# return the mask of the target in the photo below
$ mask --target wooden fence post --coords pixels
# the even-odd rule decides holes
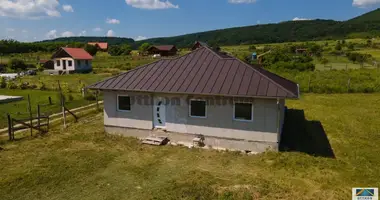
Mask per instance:
[[[352,78],[349,78],[347,84],[347,92],[350,93],[350,79]]]
[[[96,106],[98,112],[99,110],[99,100],[98,95],[99,97],[99,92],[97,89],[96,94]]]
[[[33,129],[32,128],[33,124],[33,120],[32,117],[33,119],[31,107],[30,95],[28,93],[28,106],[30,121],[30,127],[31,125],[30,132],[32,137],[33,135]]]
[[[13,127],[12,126],[11,117],[9,113],[7,114],[8,124],[8,132],[9,140],[12,141],[13,139],[12,135],[12,131]]]
[[[64,128],[66,128],[66,114],[65,105],[64,98],[60,84],[59,79],[58,82],[58,86],[60,94],[60,100],[62,111],[64,124]]]
[[[41,118],[40,111],[40,106],[38,103],[37,108],[37,125],[39,130],[42,130],[39,128],[41,128],[40,125],[40,116]],[[41,131],[39,132],[41,135]]]
[[[48,97],[49,103],[49,105],[52,105],[52,100],[50,96]]]

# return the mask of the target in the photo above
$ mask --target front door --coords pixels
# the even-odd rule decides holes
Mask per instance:
[[[166,121],[165,104],[165,99],[161,97],[154,97],[153,114],[153,122],[154,128],[165,128]]]
[[[63,70],[66,70],[66,60],[63,60]]]

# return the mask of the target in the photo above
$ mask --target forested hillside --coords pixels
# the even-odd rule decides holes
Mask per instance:
[[[133,44],[134,42],[134,40],[130,38],[116,37],[96,37],[86,36],[82,36],[80,37],[67,37],[52,39],[54,40],[42,41],[43,42],[79,42],[83,43],[94,42],[94,41],[99,42],[106,42],[110,45],[116,45],[129,43],[127,44]]]

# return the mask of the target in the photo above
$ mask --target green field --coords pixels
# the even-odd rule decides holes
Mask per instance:
[[[7,113],[11,114],[11,116],[17,119],[24,119],[29,117],[27,96],[30,95],[32,112],[34,117],[38,116],[37,115],[37,104],[43,105],[49,103],[49,97],[51,97],[53,105],[43,106],[41,108],[41,113],[50,115],[61,111],[58,91],[51,91],[29,90],[16,90],[0,89],[0,95],[22,96],[25,98],[21,101],[12,102],[10,103],[0,104],[0,129],[6,127],[7,127]],[[66,100],[66,106],[69,108],[74,108],[83,106],[95,102],[83,99],[80,93],[70,93],[74,99],[72,100]]]
[[[335,158],[315,157],[301,152],[285,152],[279,153],[271,152],[250,156],[234,152],[223,152],[168,146],[161,147],[141,145],[137,140],[104,134],[103,130],[102,113],[81,119],[79,123],[71,125],[67,131],[61,132],[60,128],[50,131],[48,135],[10,143],[6,142],[0,143],[4,150],[0,152],[0,199],[10,200],[26,199],[84,199],[215,199],[343,199],[351,199],[351,187],[376,187],[380,185],[380,160],[378,156],[380,139],[378,133],[380,125],[377,121],[380,117],[380,94],[348,94],[320,95],[311,94],[302,96],[300,100],[288,101],[287,128],[296,131],[287,133],[288,140],[298,144],[289,149],[312,153],[312,149],[304,147],[316,147],[314,153],[327,152],[330,157],[335,154]],[[303,119],[303,110],[307,120]]]

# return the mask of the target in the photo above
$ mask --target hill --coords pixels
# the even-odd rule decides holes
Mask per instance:
[[[94,41],[99,42],[106,42],[111,45],[125,44],[126,43],[130,44],[134,44],[135,41],[134,40],[130,38],[116,37],[104,37],[86,36],[83,36],[79,37],[63,37],[50,40],[45,40],[40,42],[79,42],[83,43],[94,42]]]
[[[207,42],[211,45],[216,44],[223,46],[226,45],[253,44],[304,41],[330,39],[341,39],[355,35],[358,37],[372,37],[376,35],[380,35],[380,9],[375,10],[346,21],[323,20],[319,19],[306,21],[290,21],[273,24],[259,25],[233,28],[217,30],[171,37],[155,38],[145,40],[137,42],[139,44],[146,42],[154,44],[175,44],[179,47],[188,47],[192,45],[194,41],[199,40]]]
[[[341,39],[349,37],[371,37],[380,35],[380,9],[375,10],[346,21],[325,20],[321,19],[302,21],[289,21],[272,24],[257,25],[224,29],[189,34],[171,37],[154,38],[135,42],[133,39],[127,38],[105,37],[81,37],[59,38],[50,41],[61,41],[79,42],[100,41],[107,42],[111,45],[126,43],[130,44],[135,48],[145,42],[157,45],[170,44],[175,44],[178,48],[190,47],[194,42],[198,40],[206,42],[210,45],[218,45],[222,46],[229,45],[273,43],[289,42],[318,40],[331,39]]]

